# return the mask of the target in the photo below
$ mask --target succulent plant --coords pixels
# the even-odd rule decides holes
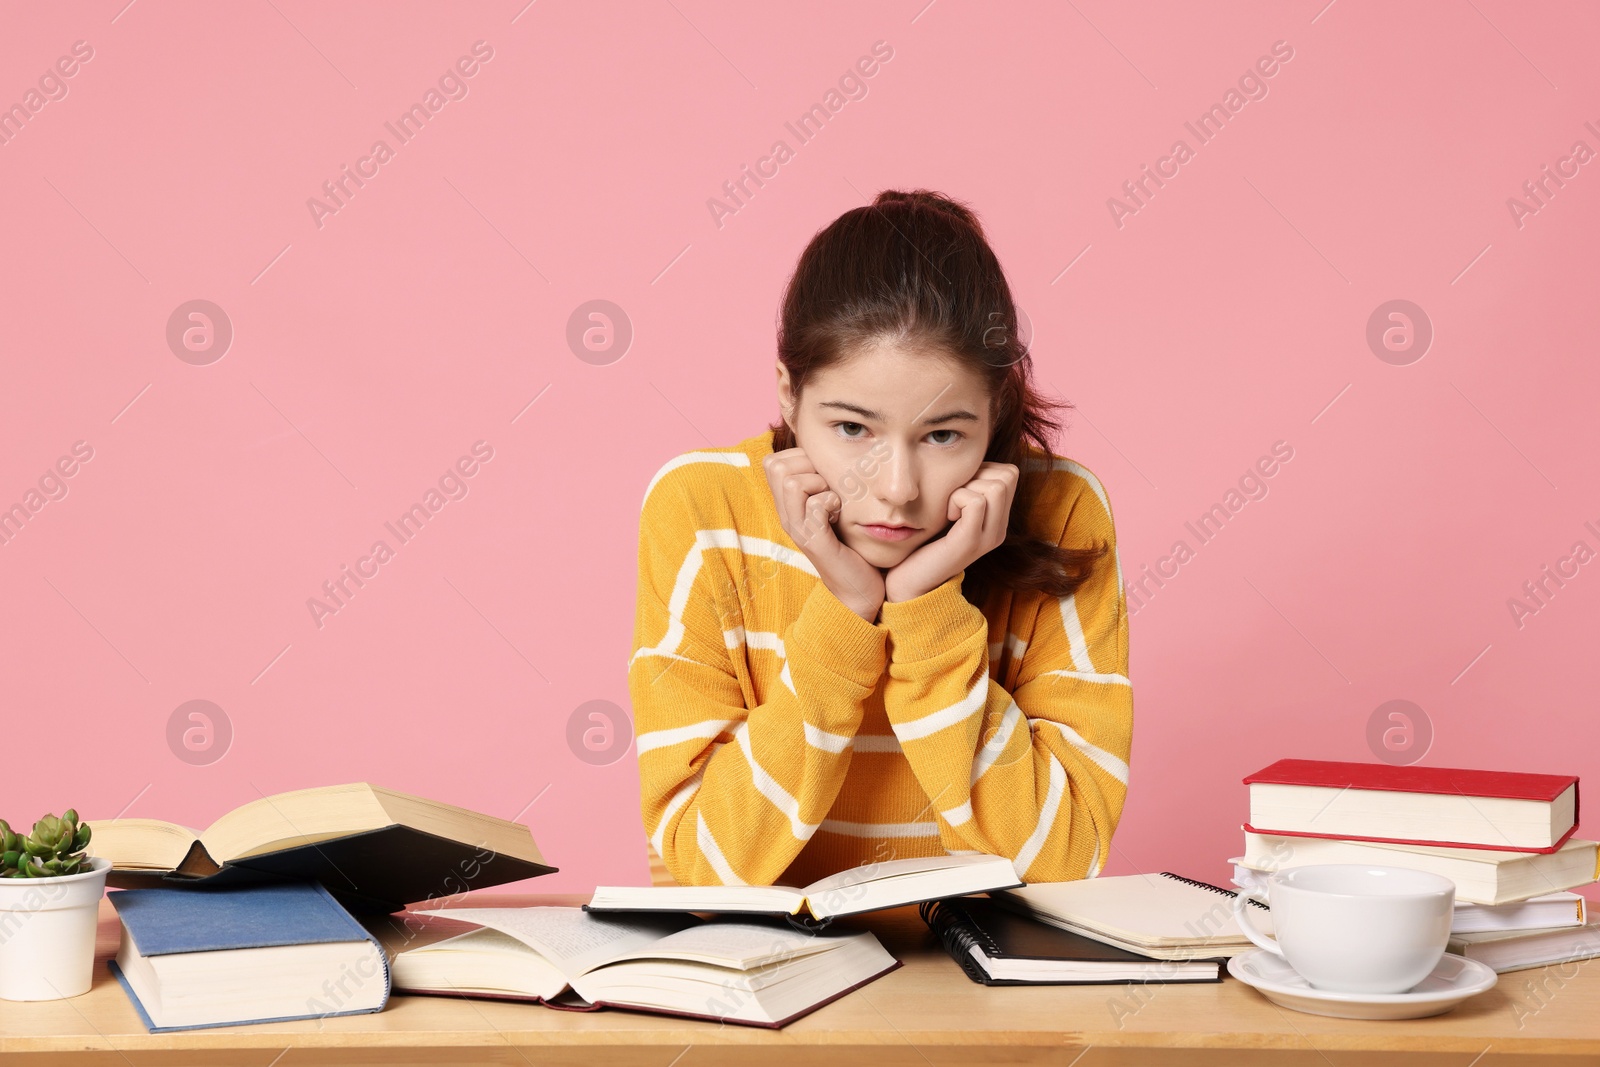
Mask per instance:
[[[83,851],[90,841],[91,827],[86,823],[80,824],[76,810],[69,808],[59,817],[49,813],[35,823],[32,832],[25,836],[14,831],[6,820],[0,818],[0,877],[23,878],[56,877],[79,873],[88,858]]]

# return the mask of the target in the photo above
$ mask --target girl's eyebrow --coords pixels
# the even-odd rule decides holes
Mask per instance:
[[[879,413],[848,402],[837,401],[820,402],[819,407],[837,407],[851,412],[870,420],[883,421],[883,416]],[[978,416],[964,409],[957,409],[939,416],[925,419],[923,425],[932,425],[957,420],[980,421]]]

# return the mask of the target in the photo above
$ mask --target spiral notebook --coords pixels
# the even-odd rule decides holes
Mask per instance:
[[[1165,871],[1157,874],[1139,874],[1034,884],[989,893],[992,900],[1019,913],[1083,937],[1155,959],[1180,960],[1233,956],[1254,947],[1232,918],[1235,891]],[[1271,910],[1252,899],[1249,911],[1259,932],[1272,935]]]
[[[917,912],[972,981],[986,985],[1220,982],[1223,957],[1177,961],[1159,960],[1123,949],[1026,917],[985,897],[968,896],[921,903]]]

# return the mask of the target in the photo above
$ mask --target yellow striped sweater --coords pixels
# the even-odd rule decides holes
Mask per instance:
[[[679,884],[804,884],[845,868],[897,858],[966,853],[1004,854],[1027,883],[1093,877],[1102,872],[1126,798],[1132,730],[1126,605],[1109,502],[1099,480],[1078,462],[1030,449],[1029,466],[1050,468],[1029,521],[1033,533],[1066,547],[1112,546],[1073,597],[996,590],[982,611],[961,595],[963,573],[915,599],[884,603],[878,624],[869,623],[838,600],[781,526],[761,460],[773,450],[770,430],[730,447],[687,452],[663,464],[647,486],[641,510],[636,628],[628,672],[640,773],[642,819],[651,844]]]

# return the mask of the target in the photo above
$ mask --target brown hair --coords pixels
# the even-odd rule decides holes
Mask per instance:
[[[796,403],[806,382],[818,371],[846,360],[854,350],[888,339],[944,350],[983,376],[991,399],[992,435],[984,460],[1018,465],[1020,475],[1004,542],[967,567],[962,592],[980,608],[993,590],[1038,591],[1058,598],[1074,592],[1088,577],[1091,565],[1106,553],[1107,547],[1068,549],[1029,534],[1026,521],[1048,471],[1030,467],[1029,442],[1047,457],[1061,425],[1049,412],[1072,404],[1045,398],[1033,388],[1031,356],[1018,334],[1016,309],[1008,283],[975,215],[964,205],[934,191],[881,191],[871,205],[850,210],[815,235],[800,257],[783,299],[777,345],[779,359],[788,370]],[[774,452],[796,447],[794,434],[781,416],[772,427]]]

